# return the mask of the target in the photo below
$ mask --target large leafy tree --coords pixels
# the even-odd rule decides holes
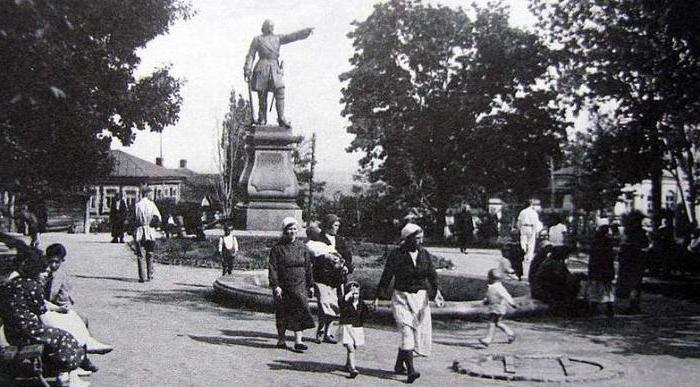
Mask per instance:
[[[15,0],[0,2],[0,85],[0,151],[4,164],[0,171],[0,183],[30,197],[42,196],[84,184],[110,171],[111,165],[108,152],[112,138],[117,138],[124,144],[131,144],[138,130],[160,131],[177,121],[181,102],[179,91],[181,82],[170,75],[167,66],[136,80],[134,73],[140,62],[137,52],[156,36],[166,33],[176,19],[190,16],[189,6],[178,0],[58,0]]]
[[[559,144],[565,137],[565,127],[560,119],[561,111],[554,105],[552,91],[541,81],[549,62],[549,52],[534,35],[508,25],[508,9],[496,2],[487,8],[473,7],[475,17],[471,20],[462,9],[427,6],[418,1],[395,0],[375,6],[374,12],[364,21],[354,23],[355,29],[349,35],[356,51],[350,60],[353,68],[339,77],[346,82],[343,92],[344,113],[352,123],[347,130],[355,136],[348,150],[364,152],[360,164],[372,181],[384,181],[411,206],[420,206],[433,212],[438,222],[443,221],[446,209],[456,197],[481,198],[497,194],[509,199],[520,199],[538,192],[547,185],[547,162],[550,157],[559,158]]]
[[[603,168],[614,170],[621,181],[634,183],[646,178],[652,178],[654,213],[660,214],[660,188],[661,174],[664,167],[673,170],[679,167],[689,179],[691,201],[696,202],[695,186],[698,170],[693,156],[697,150],[698,126],[700,122],[700,75],[698,33],[700,23],[700,12],[693,2],[677,0],[642,1],[632,0],[531,0],[531,8],[539,18],[539,26],[550,45],[556,49],[559,60],[556,73],[563,99],[580,109],[592,109],[600,116],[605,113],[612,124],[593,138],[594,145],[607,149],[608,157],[600,160]]]

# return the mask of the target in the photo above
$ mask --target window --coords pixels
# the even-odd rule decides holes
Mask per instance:
[[[665,199],[664,204],[667,209],[674,209],[676,206],[676,193],[673,191],[668,191],[665,196]]]
[[[138,197],[137,189],[133,188],[129,189],[125,189],[124,191],[124,195],[129,208],[134,208],[135,205],[137,201],[137,195]]]
[[[90,213],[94,213],[97,214],[98,212],[98,207],[99,191],[97,187],[92,187],[90,190],[89,209]]]
[[[102,199],[102,212],[107,212],[111,209],[112,203],[115,197],[119,192],[119,188],[114,186],[104,186],[104,193]]]

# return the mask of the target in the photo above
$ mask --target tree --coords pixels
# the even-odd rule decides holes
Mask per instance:
[[[219,180],[215,188],[216,199],[222,204],[224,216],[229,218],[236,201],[236,197],[240,197],[241,193],[238,183],[244,168],[246,155],[245,150],[245,131],[252,126],[251,106],[249,102],[240,95],[236,96],[236,92],[232,89],[229,100],[229,111],[226,115],[220,131],[220,138],[218,142],[217,163],[219,171]]]
[[[136,81],[134,73],[140,61],[136,51],[158,35],[164,34],[177,19],[190,17],[189,6],[178,0],[104,0],[100,1],[80,0],[15,0],[0,3],[0,62],[3,69],[0,75],[0,152],[3,156],[3,166],[0,170],[0,185],[13,186],[24,195],[40,198],[57,191],[81,186],[110,172],[111,162],[108,153],[112,137],[131,145],[138,130],[160,131],[177,121],[181,102],[179,91],[182,82],[172,77],[166,66]]]
[[[304,139],[301,143],[293,145],[292,153],[292,157],[294,164],[294,170],[299,186],[299,193],[297,199],[297,205],[303,209],[308,220],[313,220],[316,216],[315,208],[306,205],[312,201],[312,194],[314,198],[319,197],[324,191],[326,183],[318,180],[314,175],[314,169],[317,162],[315,158],[315,137],[311,139]]]
[[[661,201],[660,187],[663,167],[674,171],[678,166],[689,180],[691,202],[696,203],[696,184],[698,172],[694,157],[697,147],[697,129],[700,122],[700,73],[698,35],[700,14],[692,2],[673,0],[650,1],[618,0],[608,1],[554,0],[531,0],[531,8],[538,17],[540,30],[550,46],[555,47],[558,60],[556,76],[564,100],[579,109],[590,109],[600,116],[606,114],[610,123],[600,138],[607,143],[609,154],[607,163],[621,181],[635,183],[647,178],[652,179],[653,213],[660,214]]]
[[[441,6],[425,6],[418,1],[395,0],[375,6],[374,11],[365,21],[354,23],[355,29],[348,36],[352,39],[355,52],[350,59],[353,68],[339,77],[347,83],[342,90],[343,114],[351,120],[347,131],[355,136],[348,150],[364,152],[360,164],[372,181],[382,181],[395,188],[411,206],[420,206],[434,213],[440,230],[447,207],[458,196],[479,197],[485,203],[487,196],[497,194],[519,201],[547,186],[548,157],[560,158],[559,144],[565,137],[562,111],[549,102],[554,100],[553,91],[540,81],[547,70],[550,54],[534,35],[508,25],[508,10],[499,1],[485,9],[473,6],[475,17],[472,21],[461,8],[456,10]]]

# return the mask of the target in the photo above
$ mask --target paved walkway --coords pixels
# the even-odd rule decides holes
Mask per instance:
[[[358,363],[361,374],[356,380],[347,379],[340,368],[346,358],[342,346],[309,344],[311,349],[304,354],[275,349],[274,319],[272,315],[223,306],[213,301],[211,284],[219,274],[219,270],[158,265],[155,281],[143,284],[137,282],[135,262],[127,245],[111,244],[107,234],[93,235],[50,233],[43,236],[43,245],[62,241],[68,248],[67,267],[73,276],[74,291],[78,309],[90,318],[90,326],[96,337],[114,345],[116,349],[106,356],[93,356],[93,360],[102,369],[87,379],[95,386],[244,386],[401,385],[405,377],[395,377],[391,372],[397,348],[397,337],[391,327],[372,325],[366,329],[367,345],[358,351]],[[520,337],[513,345],[495,344],[488,349],[480,349],[476,340],[485,333],[485,323],[435,322],[433,356],[415,361],[423,375],[415,385],[531,385],[523,382],[506,383],[458,375],[448,369],[452,361],[487,353],[566,353],[572,356],[597,357],[620,364],[627,374],[623,378],[596,384],[603,386],[622,386],[697,385],[700,375],[700,305],[650,295],[643,304],[650,314],[636,317],[528,320],[509,322]],[[481,254],[469,253],[463,265],[474,267]]]

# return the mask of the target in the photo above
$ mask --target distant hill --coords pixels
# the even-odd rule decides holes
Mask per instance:
[[[354,185],[358,185],[361,184],[352,180],[353,172],[343,171],[326,171],[320,170],[316,172],[316,180],[326,182],[324,193],[326,195],[331,195],[338,191],[342,192],[344,194],[352,194],[352,189]]]

